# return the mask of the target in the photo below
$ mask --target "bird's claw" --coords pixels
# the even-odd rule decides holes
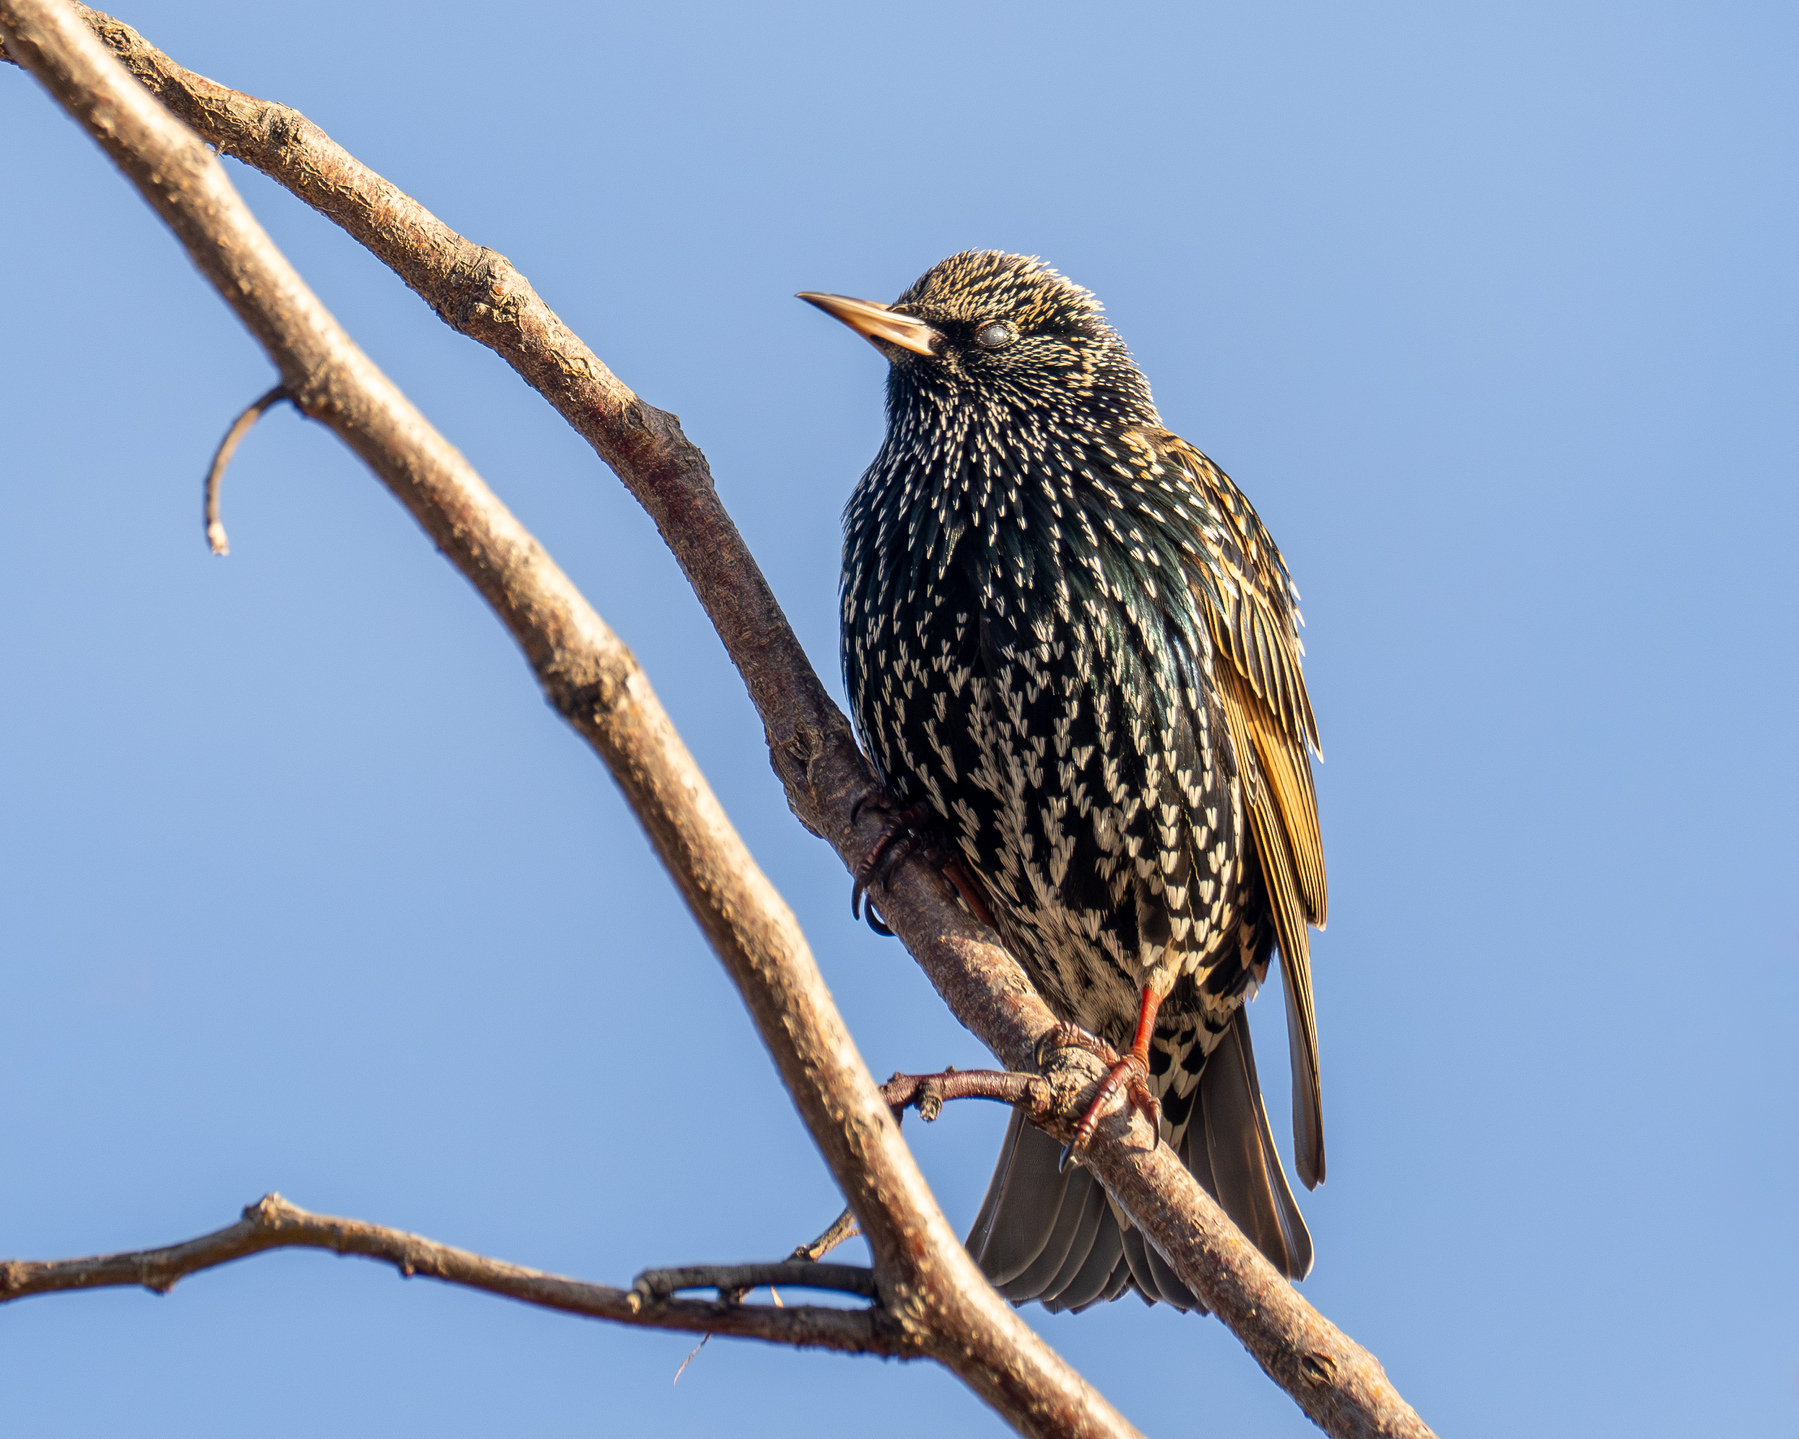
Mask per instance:
[[[885,884],[895,865],[926,842],[919,828],[931,813],[928,804],[920,803],[908,807],[889,817],[866,858],[855,873],[851,899],[852,917],[862,918],[866,912],[867,923],[876,933],[890,937],[893,933],[878,917],[871,902],[864,910],[864,897],[871,884]],[[857,802],[852,813],[852,825],[864,808],[885,808],[878,799],[866,798]]]
[[[1160,1130],[1160,1105],[1148,1086],[1149,1072],[1147,1061],[1133,1050],[1121,1056],[1112,1045],[1071,1023],[1062,1022],[1039,1047],[1040,1059],[1045,1048],[1077,1048],[1096,1055],[1110,1067],[1086,1107],[1058,1161],[1058,1171],[1065,1171],[1071,1162],[1077,1162],[1096,1129],[1107,1105],[1122,1089],[1127,1103],[1138,1110],[1149,1123],[1153,1132]]]

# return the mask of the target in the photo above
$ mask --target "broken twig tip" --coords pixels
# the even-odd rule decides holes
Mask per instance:
[[[207,474],[204,489],[204,510],[206,534],[210,550],[216,557],[229,554],[228,541],[220,513],[220,493],[223,476],[238,445],[264,412],[279,402],[293,398],[284,385],[278,385],[253,401],[235,420],[221,442]]]
[[[688,1366],[709,1341],[711,1335],[708,1331],[683,1361],[677,1370],[671,1385],[678,1385],[680,1378]]]

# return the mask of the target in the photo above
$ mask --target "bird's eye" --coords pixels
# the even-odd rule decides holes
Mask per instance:
[[[995,321],[984,324],[976,334],[976,341],[983,347],[989,349],[998,349],[1010,343],[1017,338],[1017,332],[1013,326],[1003,321]]]

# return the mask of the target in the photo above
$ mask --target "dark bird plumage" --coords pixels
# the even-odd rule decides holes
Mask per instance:
[[[854,719],[867,752],[902,803],[923,806],[981,888],[1001,933],[1058,1015],[1122,1049],[1137,1039],[1138,1069],[1119,1074],[1161,1101],[1161,1134],[1277,1267],[1298,1278],[1311,1268],[1311,1241],[1286,1181],[1263,1108],[1244,1009],[1279,950],[1291,1046],[1296,1163],[1308,1188],[1325,1172],[1307,931],[1325,922],[1325,876],[1308,751],[1318,742],[1301,670],[1297,595],[1280,555],[1247,499],[1207,457],[1162,426],[1145,379],[1091,294],[1030,257],[968,251],[937,264],[891,306],[809,293],[805,297],[873,341],[889,359],[886,441],[846,507],[841,654]],[[1084,1169],[1058,1170],[1056,1143],[1015,1115],[969,1248],[1008,1298],[1076,1309],[1134,1287],[1147,1299],[1200,1307]]]

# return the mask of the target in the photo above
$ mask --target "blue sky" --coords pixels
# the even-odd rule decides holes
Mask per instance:
[[[462,232],[505,253],[629,384],[683,418],[819,668],[834,686],[838,512],[880,438],[880,358],[791,295],[799,288],[890,298],[945,253],[977,245],[1038,253],[1099,294],[1151,378],[1164,417],[1238,479],[1278,538],[1304,595],[1332,916],[1314,948],[1332,1178],[1304,1203],[1320,1257],[1305,1294],[1376,1354],[1430,1423],[1454,1435],[1791,1433],[1799,1419],[1799,1318],[1786,1228],[1799,1196],[1792,757],[1796,270],[1794,11],[1773,5],[632,7],[313,4],[305,11],[145,0],[120,15],[202,74],[296,107]],[[231,414],[272,382],[269,365],[131,189],[21,72],[0,73],[8,174],[0,248],[13,280],[0,355],[10,551],[0,575],[0,1255],[43,1257],[167,1242],[220,1225],[266,1190],[522,1262],[618,1283],[649,1264],[780,1255],[835,1215],[835,1195],[747,1020],[601,767],[544,705],[497,622],[329,433],[278,410],[243,445],[226,489],[231,558],[205,554],[198,479]],[[999,1422],[939,1370],[715,1343],[671,1386],[691,1341],[558,1318],[309,1253],[197,1276],[166,1298],[112,1291],[0,1308],[0,1381],[22,1434],[865,1434],[1000,1433]],[[636,650],[742,832],[794,906],[875,1073],[983,1061],[900,950],[850,922],[844,872],[788,815],[741,687],[654,530],[584,445],[494,357],[453,333],[327,221],[232,163],[256,212],[345,325],[484,473]],[[1148,1434],[1301,1435],[1311,1427],[1217,1323],[1127,1303],[1034,1322]],[[973,1217],[1005,1116],[970,1105],[908,1132],[952,1222]],[[1271,1113],[1285,1115],[1284,1065],[1267,1064]],[[1278,1055],[1279,1001],[1252,1016]]]

